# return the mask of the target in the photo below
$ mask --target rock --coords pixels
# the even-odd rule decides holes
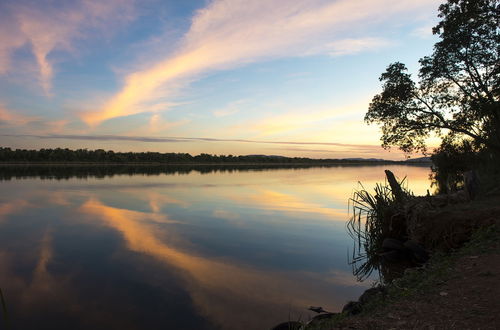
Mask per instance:
[[[313,311],[317,313],[329,313],[321,307],[319,307],[311,306],[307,309]]]
[[[407,256],[403,251],[393,250],[390,251],[381,253],[378,255],[385,261],[391,263],[395,263],[405,259]]]
[[[416,261],[419,263],[424,263],[428,261],[429,257],[429,255],[423,246],[416,242],[411,240],[409,240],[404,243],[404,247],[408,249],[411,253]]]
[[[361,304],[358,302],[354,301],[350,301],[343,307],[342,312],[348,315],[354,315],[359,314],[362,310]]]
[[[375,298],[383,296],[387,293],[385,287],[381,286],[378,286],[373,288],[368,289],[360,296],[358,300],[361,305],[362,303],[362,305],[367,303]]]
[[[459,190],[459,191],[452,193],[448,194],[448,203],[453,204],[461,204],[470,201],[469,195],[468,195],[467,191],[463,190]]]
[[[310,327],[318,326],[326,320],[332,319],[335,315],[338,315],[335,313],[323,313],[325,314],[321,314],[314,317],[307,323],[307,326]]]
[[[385,250],[392,250],[405,251],[406,249],[403,243],[399,240],[391,238],[385,238],[382,243],[382,248]]]
[[[287,321],[289,322],[284,322],[279,324],[272,328],[270,329],[273,330],[299,330],[303,328],[303,323],[295,321]]]

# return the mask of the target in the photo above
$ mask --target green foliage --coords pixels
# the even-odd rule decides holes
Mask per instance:
[[[461,140],[445,138],[440,146],[432,156],[433,165],[431,177],[433,184],[437,186],[437,193],[448,193],[460,190],[463,186],[463,173],[471,170],[475,170],[481,179],[484,193],[492,189],[497,188],[500,181],[499,154],[491,151],[486,148],[479,149],[471,140],[467,139]]]
[[[448,193],[459,190],[463,184],[463,173],[476,167],[478,160],[478,151],[470,140],[466,140],[454,141],[448,138],[445,138],[440,146],[431,157],[434,165],[432,169],[431,179],[433,180],[433,185],[437,185],[437,193]]]
[[[382,131],[381,139],[383,147],[396,146],[406,152],[425,151],[425,139],[433,133],[439,136],[468,138],[479,148],[485,147],[500,152],[500,5],[498,0],[449,0],[438,8],[441,20],[437,26],[433,28],[433,33],[439,36],[440,41],[435,44],[433,54],[420,59],[419,82],[415,83],[404,64],[397,62],[389,65],[386,71],[380,78],[383,83],[383,91],[374,97],[365,118],[366,122],[380,124]]]

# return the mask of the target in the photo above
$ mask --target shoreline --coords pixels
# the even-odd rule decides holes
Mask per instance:
[[[478,198],[457,198],[463,195],[459,193],[430,196],[409,196],[401,192],[395,198],[396,211],[395,216],[377,218],[397,226],[402,220],[410,229],[398,237],[392,232],[384,232],[383,241],[372,258],[380,258],[376,269],[381,277],[372,287],[364,291],[357,301],[347,301],[342,310],[334,313],[326,312],[320,307],[310,307],[319,314],[307,322],[289,321],[278,325],[273,330],[291,329],[302,330],[365,329],[470,329],[474,328],[493,329],[500,323],[500,314],[491,312],[500,309],[498,280],[500,275],[500,189],[483,192]],[[397,195],[398,181],[390,187],[392,194]]]
[[[121,166],[119,165],[128,166],[135,166],[139,165],[146,166],[286,166],[290,165],[311,166],[324,166],[347,165],[398,165],[421,166],[427,166],[432,165],[432,162],[410,162],[400,161],[360,162],[347,161],[318,163],[312,162],[286,162],[282,163],[250,162],[235,163],[230,162],[220,163],[189,163],[191,162],[175,163],[149,162],[21,162],[18,161],[14,162],[0,162],[0,166],[16,166],[20,165],[37,166],[52,166],[56,165],[73,166]]]
[[[497,283],[500,272],[500,218],[496,217],[495,225],[484,227],[475,232],[471,240],[458,249],[445,253],[436,254],[424,267],[408,269],[403,276],[384,287],[386,294],[374,297],[366,303],[362,312],[356,315],[339,315],[337,319],[313,329],[424,329],[444,329],[448,328],[467,329],[475,328],[488,329],[496,329],[496,325],[500,324],[500,315],[495,312],[500,305],[497,298],[500,293],[500,288]]]

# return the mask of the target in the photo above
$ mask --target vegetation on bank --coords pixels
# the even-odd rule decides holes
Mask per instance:
[[[432,178],[437,187],[437,195],[417,197],[406,191],[390,172],[386,170],[387,182],[376,186],[373,193],[363,188],[355,192],[351,202],[353,214],[347,226],[356,243],[352,260],[354,274],[362,281],[374,270],[379,270],[382,286],[366,291],[357,302],[351,302],[346,305],[341,316],[335,315],[330,323],[316,329],[331,329],[335,326],[365,328],[408,327],[407,320],[395,325],[393,316],[382,315],[392,313],[384,307],[392,306],[401,299],[410,299],[416,295],[435,290],[439,284],[450,279],[450,271],[457,258],[468,253],[477,253],[489,245],[499,246],[500,196],[500,6],[499,0],[448,0],[438,8],[440,21],[432,30],[439,38],[432,54],[421,59],[417,82],[413,80],[405,65],[399,62],[392,63],[381,76],[382,92],[374,96],[365,118],[365,122],[378,124],[382,132],[381,141],[384,148],[397,147],[405,152],[426,151],[426,138],[433,136],[441,137],[441,146],[432,154],[433,168]],[[361,322],[347,318],[343,324],[337,322],[345,315],[374,313],[378,319],[369,325],[369,319],[361,317]],[[476,284],[462,278],[461,284],[472,287],[470,299],[477,299]],[[439,310],[441,306],[429,300],[427,295],[426,300],[431,310]],[[500,267],[486,263],[484,267],[490,275],[490,266]],[[437,315],[437,323],[429,324],[433,329],[443,315]],[[426,320],[416,320],[415,324],[424,324]],[[490,324],[472,324],[489,328]],[[485,301],[486,308],[495,301]],[[497,300],[497,296],[490,295],[489,300]],[[440,292],[439,296],[447,296],[448,292]],[[452,308],[447,312],[460,313]],[[410,300],[407,305],[417,306]],[[391,320],[384,324],[383,317]]]
[[[389,163],[400,163],[402,162],[377,159],[361,159],[357,158],[337,159],[314,159],[303,157],[291,157],[277,156],[255,155],[236,156],[230,155],[213,155],[204,153],[193,156],[188,153],[133,152],[117,152],[100,149],[93,150],[83,149],[72,150],[67,148],[61,148],[49,149],[45,148],[38,150],[14,149],[6,147],[0,147],[0,163],[16,162],[39,163],[141,163],[190,164],[286,164],[294,163],[301,164],[351,164],[376,163],[380,164]],[[417,159],[408,160],[412,163],[429,163],[429,158]]]
[[[348,232],[354,241],[354,247],[351,260],[353,267],[353,274],[361,281],[370,276],[373,271],[379,269],[382,257],[383,243],[385,238],[408,238],[406,231],[405,217],[405,202],[414,196],[404,185],[404,179],[397,183],[399,192],[395,194],[387,181],[383,184],[376,184],[373,194],[361,186],[361,189],[355,191],[352,198],[350,200],[352,215],[347,224],[347,228]]]
[[[398,328],[414,328],[409,325],[411,321],[406,318],[419,318],[409,310],[404,310],[410,306],[417,306],[423,301],[430,305],[435,296],[444,298],[466,288],[445,285],[460,277],[464,274],[456,274],[464,260],[477,260],[482,256],[487,259],[490,254],[500,252],[500,221],[495,224],[482,227],[473,233],[470,240],[460,248],[447,253],[435,253],[424,267],[407,269],[402,276],[384,285],[384,290],[365,301],[359,314],[354,317],[349,317],[345,313],[337,315],[334,319],[326,320],[322,324],[310,329],[337,329],[356,328],[361,329],[368,328],[372,329],[393,327]],[[458,311],[451,315],[441,315],[443,306],[435,305],[433,317],[450,318],[454,323],[460,319],[471,319],[471,316],[463,315]],[[482,283],[478,283],[476,278],[467,283],[467,279],[463,279],[462,285],[469,285],[479,290]],[[435,320],[428,314],[429,320],[419,320],[421,327],[425,324],[432,327]],[[497,275],[491,272],[484,271],[477,274],[478,279]],[[477,326],[487,328],[494,327],[494,324],[473,324]],[[463,302],[468,305],[470,301]],[[488,289],[484,286],[481,290]],[[475,306],[468,306],[471,309]],[[403,323],[398,325],[398,321]]]
[[[369,273],[373,267],[379,267],[381,256],[387,259],[397,259],[398,255],[420,247],[432,251],[441,247],[439,240],[447,239],[454,247],[470,238],[470,232],[481,224],[458,216],[455,222],[449,222],[442,210],[448,205],[461,205],[496,192],[500,189],[500,6],[499,0],[448,0],[439,6],[439,22],[431,31],[440,39],[434,46],[433,53],[420,59],[419,64],[418,81],[414,80],[404,64],[399,62],[391,63],[380,77],[382,92],[374,96],[365,117],[365,122],[379,124],[382,134],[381,139],[383,148],[397,147],[405,152],[426,151],[426,139],[432,136],[441,137],[441,146],[432,154],[433,168],[432,177],[439,196],[415,197],[403,190],[393,177],[387,176],[390,185],[377,185],[373,195],[363,188],[352,197],[353,215],[347,226],[357,243],[353,261],[355,274],[361,279]]]

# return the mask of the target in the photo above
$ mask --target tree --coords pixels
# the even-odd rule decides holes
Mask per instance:
[[[406,152],[425,151],[425,139],[432,133],[448,139],[468,139],[478,147],[500,152],[500,0],[449,0],[439,7],[440,22],[432,30],[441,40],[434,45],[433,54],[420,59],[419,82],[414,82],[405,65],[398,62],[390,64],[380,78],[383,83],[383,91],[374,97],[365,118],[366,123],[378,123],[382,130],[381,142],[384,148],[395,146]]]

